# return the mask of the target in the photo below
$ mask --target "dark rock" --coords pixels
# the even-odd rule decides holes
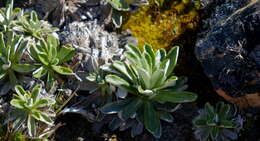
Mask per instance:
[[[260,56],[260,46],[259,48],[260,40],[260,0],[238,0],[202,0],[202,4],[205,9],[205,14],[206,18],[203,22],[203,26],[197,40],[195,51],[197,58],[201,63],[207,76],[209,77],[213,85],[216,89],[220,88],[230,95],[234,97],[242,96],[249,93],[260,93]]]

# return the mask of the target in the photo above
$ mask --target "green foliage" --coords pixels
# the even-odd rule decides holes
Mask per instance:
[[[32,71],[36,68],[34,66],[29,64],[23,63],[20,61],[28,45],[28,41],[25,41],[23,37],[24,36],[15,35],[14,32],[9,32],[5,34],[5,38],[3,33],[0,33],[0,76],[0,80],[2,80],[6,77],[8,77],[8,78],[11,83],[12,84],[16,84],[17,82],[18,81],[15,73],[27,73]]]
[[[25,35],[29,35],[37,39],[41,39],[43,37],[56,31],[58,31],[58,29],[53,27],[45,21],[41,20],[39,20],[37,15],[35,11],[32,11],[29,18],[26,16],[22,16],[21,18],[16,24],[15,30],[27,34]]]
[[[175,103],[182,103],[196,101],[197,95],[193,93],[189,92],[184,92],[178,91],[179,85],[176,85],[179,77],[172,75],[172,71],[173,71],[177,63],[179,48],[177,47],[172,48],[168,53],[163,49],[159,50],[155,52],[150,45],[145,45],[142,53],[137,47],[130,45],[126,45],[127,50],[124,54],[127,60],[124,62],[114,61],[112,65],[112,69],[116,74],[106,75],[106,81],[120,88],[125,90],[130,93],[132,97],[127,97],[127,99],[107,104],[102,108],[102,112],[108,114],[117,113],[122,120],[126,120],[130,118],[135,116],[136,112],[139,118],[144,124],[146,129],[150,132],[156,137],[160,137],[161,131],[160,119],[164,119],[163,115],[167,115],[167,117],[171,117],[171,114],[164,111],[158,110],[158,104]]]
[[[130,5],[140,6],[141,5],[147,5],[148,3],[148,1],[146,0],[107,0],[108,4],[109,2],[110,4],[113,8],[112,18],[113,24],[114,24],[116,28],[120,28],[122,24],[122,15],[120,11],[129,11],[131,10]]]
[[[106,75],[104,71],[100,69],[95,72],[90,73],[90,74],[85,78],[89,81],[97,85],[91,90],[90,89],[90,93],[93,93],[97,91],[101,92],[97,94],[99,94],[99,95],[98,99],[101,100],[102,106],[105,103],[111,102],[112,100],[112,92],[109,85],[105,80],[105,75]]]
[[[15,133],[11,138],[10,136],[11,140],[12,141],[27,141],[26,137],[22,134],[22,133],[19,132]]]
[[[47,82],[46,80],[47,88],[48,90],[52,88],[54,85],[56,80],[55,76],[57,76],[54,74],[65,75],[74,75],[73,71],[70,68],[62,66],[61,65],[67,61],[71,59],[74,54],[75,50],[73,48],[65,46],[61,48],[59,41],[54,37],[50,35],[49,34],[46,40],[40,40],[40,42],[30,48],[30,54],[32,57],[38,64],[35,65],[38,67],[33,73],[34,78],[42,78],[42,77],[47,75]]]
[[[9,4],[7,4],[7,7],[3,10],[0,9],[0,31],[5,32],[10,31],[13,27],[15,24],[16,20],[18,20],[22,15],[23,17],[23,11],[20,9],[19,8],[13,9],[13,2],[14,4],[13,0],[11,0]]]
[[[155,0],[155,2],[159,7],[163,6],[164,2],[164,0]]]
[[[31,92],[25,91],[22,87],[22,86],[17,85],[15,88],[16,93],[10,103],[15,109],[13,112],[14,116],[16,119],[13,124],[13,128],[15,132],[22,128],[22,124],[26,123],[27,129],[29,136],[34,137],[36,137],[37,133],[37,122],[40,121],[51,126],[53,125],[53,122],[49,115],[46,111],[51,105],[55,104],[55,100],[50,98],[45,97],[41,97],[40,94],[42,88],[41,85],[37,85],[33,88]]]
[[[232,115],[230,105],[219,102],[215,108],[208,103],[206,104],[205,105],[204,109],[200,110],[199,113],[199,117],[195,118],[193,122],[196,129],[195,134],[197,138],[201,141],[223,141],[236,140],[238,137],[238,133],[240,129],[242,126],[242,119],[238,117],[237,119]]]

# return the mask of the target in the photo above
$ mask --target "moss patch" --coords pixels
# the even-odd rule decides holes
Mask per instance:
[[[150,1],[150,5],[141,7],[138,11],[130,15],[129,19],[125,23],[122,27],[123,31],[124,30],[128,29],[132,31],[133,36],[137,38],[139,43],[138,46],[141,47],[146,43],[152,45],[155,49],[164,48],[169,48],[175,40],[179,40],[186,31],[191,30],[196,30],[198,26],[199,16],[198,12],[199,4],[196,2],[191,2],[191,0],[177,0],[169,2],[165,2],[163,6],[160,8],[151,0]]]

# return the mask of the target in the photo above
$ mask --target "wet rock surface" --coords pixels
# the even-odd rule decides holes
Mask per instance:
[[[197,58],[201,63],[207,76],[209,77],[215,89],[220,88],[233,97],[237,97],[252,93],[260,93],[260,65],[259,67],[260,59],[259,60],[260,54],[259,48],[260,40],[260,0],[249,1],[251,0],[218,0],[214,1],[206,0],[202,0],[202,4],[205,9],[207,18],[202,23],[203,26],[201,31],[198,36],[195,51]]]

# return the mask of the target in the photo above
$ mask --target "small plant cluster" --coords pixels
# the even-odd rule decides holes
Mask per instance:
[[[130,119],[137,119],[141,121],[146,129],[156,137],[160,137],[162,128],[161,129],[160,119],[167,121],[171,121],[172,115],[161,107],[167,103],[180,104],[178,103],[192,102],[196,100],[197,96],[196,94],[190,92],[180,91],[182,90],[180,85],[176,85],[178,81],[178,77],[171,74],[177,63],[179,48],[177,47],[172,48],[168,53],[162,49],[155,52],[150,45],[145,45],[142,53],[137,47],[130,45],[126,46],[127,51],[125,51],[124,56],[126,57],[126,61],[122,62],[118,61],[114,61],[111,67],[115,74],[110,74],[106,76],[106,82],[110,83],[126,91],[130,96],[121,96],[119,100],[108,104],[103,107],[101,111],[107,114],[112,114],[117,113],[119,118],[123,121]],[[135,132],[136,128],[132,128],[132,136],[134,132]]]
[[[12,1],[5,10],[0,12],[4,20],[0,20],[2,28],[2,32],[0,34],[0,40],[1,58],[0,63],[2,67],[0,69],[0,80],[8,80],[13,85],[17,84],[18,80],[17,76],[21,74],[27,74],[33,71],[33,77],[37,78],[41,78],[47,75],[46,81],[48,85],[48,89],[54,86],[54,82],[57,74],[64,75],[74,75],[73,71],[67,67],[61,66],[61,64],[69,60],[73,56],[74,50],[73,48],[60,46],[59,40],[51,34],[57,29],[53,28],[44,21],[39,20],[35,11],[31,12],[29,19],[27,14],[20,14],[17,16],[13,9],[13,1]],[[30,56],[29,60],[24,61],[23,58],[26,55]],[[20,9],[19,13],[23,13]]]
[[[71,76],[76,76],[74,72],[73,67],[69,64],[75,56],[76,50],[69,46],[62,46],[55,34],[56,29],[50,25],[45,21],[39,20],[35,12],[25,13],[20,9],[13,9],[13,0],[11,1],[5,9],[0,11],[0,88],[11,88],[0,94],[2,96],[14,91],[15,93],[10,101],[11,108],[7,110],[4,121],[0,121],[0,140],[26,140],[26,138],[46,140],[52,134],[55,129],[54,121],[57,114],[71,98],[67,99],[62,106],[57,105],[57,96],[54,95],[58,88],[62,88]],[[142,49],[130,44],[127,44],[121,60],[111,60],[100,66],[98,59],[93,57],[91,61],[93,71],[86,76],[86,80],[96,84],[95,91],[100,91],[101,95],[97,97],[103,101],[98,106],[98,110],[102,116],[109,116],[112,114],[118,114],[112,117],[109,127],[113,130],[119,129],[121,131],[131,128],[131,133],[132,137],[139,135],[145,130],[151,133],[155,138],[160,138],[162,131],[161,121],[172,122],[175,110],[179,108],[182,103],[194,102],[197,98],[196,93],[185,91],[187,87],[184,79],[178,77],[173,73],[178,61],[179,51],[179,46],[172,47],[168,52],[164,49],[155,50],[152,46],[145,44]],[[211,105],[206,104],[204,109],[200,111],[200,115],[194,120],[195,132],[199,140],[225,141],[235,139],[238,137],[236,128],[241,125],[231,115],[230,106],[226,104],[220,103],[215,110]],[[116,10],[113,12],[128,10],[133,2],[121,0],[107,0]],[[22,81],[25,77],[33,78],[36,82],[31,86],[23,85]],[[163,0],[156,0],[159,6],[163,4]],[[88,93],[92,94],[93,90]],[[0,104],[0,112],[2,111]]]
[[[45,90],[48,92],[57,85],[57,81],[61,75],[74,75],[74,71],[64,64],[69,61],[75,52],[74,49],[68,46],[61,46],[58,39],[52,34],[57,30],[46,22],[38,19],[37,15],[34,11],[29,14],[25,14],[21,9],[13,9],[13,1],[11,1],[6,8],[0,11],[0,81],[4,88],[11,88],[1,93],[1,96],[7,94],[12,90],[16,92],[13,96],[13,98],[10,102],[12,108],[4,123],[13,128],[9,131],[14,135],[8,135],[4,140],[10,139],[21,133],[33,138],[42,138],[51,130],[50,127],[54,125],[51,117],[55,117],[55,113],[53,111],[53,106],[55,103],[55,98],[49,98]],[[42,90],[42,85],[36,84],[35,85],[31,92],[25,91],[23,87],[19,85],[25,76],[30,76],[36,79],[43,80],[45,86]]]
[[[116,28],[120,28],[122,24],[123,18],[122,13],[120,12],[126,11],[130,11],[131,9],[131,5],[137,5],[135,6],[145,5],[149,4],[147,0],[131,0],[133,1],[125,0],[107,0],[107,1],[113,8],[112,17],[112,21]]]
[[[219,102],[215,108],[211,105],[208,103],[206,103],[204,109],[201,109],[197,118],[195,118],[193,122],[196,129],[195,133],[194,133],[197,139],[201,141],[224,141],[235,140],[238,138],[238,134],[243,125],[243,121],[240,116],[236,117],[234,115],[231,111],[231,109],[230,105]]]

